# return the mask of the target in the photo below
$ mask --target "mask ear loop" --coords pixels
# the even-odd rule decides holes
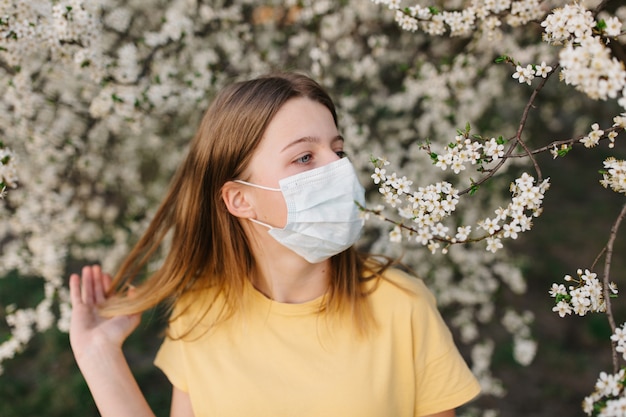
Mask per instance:
[[[279,188],[274,188],[260,185],[251,183],[241,180],[234,180],[233,182],[239,183],[245,185],[251,186],[257,188],[269,191],[274,191],[279,192],[282,190]],[[253,218],[248,218],[248,220],[252,222],[263,226],[269,229],[270,230],[274,229],[274,227],[270,225]]]
[[[260,221],[256,219],[250,218],[248,218],[248,220],[254,223],[258,224],[267,228],[270,230],[274,229],[274,227],[270,225]]]
[[[247,182],[243,180],[235,180],[232,182],[234,182],[246,185],[265,190],[269,191],[273,191],[280,192],[281,190],[280,188],[276,188],[264,186]]]

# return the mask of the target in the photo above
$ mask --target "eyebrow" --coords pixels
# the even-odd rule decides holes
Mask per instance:
[[[317,143],[321,142],[319,137],[311,136],[305,136],[294,141],[285,146],[281,151],[281,153],[292,147],[301,143]],[[340,135],[337,135],[331,139],[331,143],[334,143],[338,141],[343,142],[344,142],[344,138]]]

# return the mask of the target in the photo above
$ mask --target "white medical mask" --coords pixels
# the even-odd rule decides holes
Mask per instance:
[[[365,203],[364,190],[350,161],[346,157],[326,165],[285,178],[279,181],[280,188],[272,188],[237,180],[235,182],[266,190],[282,192],[287,206],[287,222],[284,228],[276,228],[255,219],[250,220],[269,229],[268,233],[280,243],[298,254],[311,263],[318,263],[349,248],[358,240],[364,223],[356,202],[363,207]]]

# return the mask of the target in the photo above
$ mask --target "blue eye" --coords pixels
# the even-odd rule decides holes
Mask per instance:
[[[312,157],[312,155],[310,154],[306,154],[296,160],[297,163],[305,164],[311,161]]]

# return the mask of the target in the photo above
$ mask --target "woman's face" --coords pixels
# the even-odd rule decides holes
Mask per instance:
[[[344,156],[343,147],[343,139],[339,134],[330,111],[323,105],[307,98],[298,97],[286,102],[270,122],[258,147],[253,155],[245,173],[248,182],[268,187],[279,188],[279,180],[309,170],[323,166]],[[251,196],[256,209],[257,219],[272,226],[281,228],[286,225],[287,211],[282,193],[249,187],[247,193]]]

